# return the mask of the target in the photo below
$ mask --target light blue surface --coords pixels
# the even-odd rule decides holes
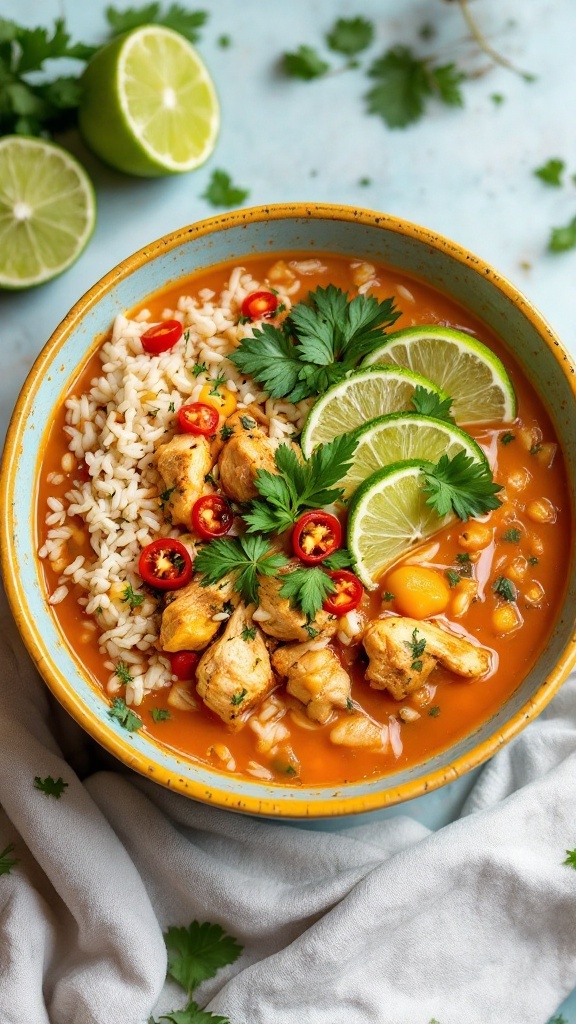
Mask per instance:
[[[574,311],[576,252],[554,257],[544,252],[550,226],[568,223],[576,211],[576,191],[571,181],[562,189],[546,189],[531,172],[553,155],[564,158],[571,174],[576,170],[576,136],[572,130],[576,93],[573,47],[576,31],[576,6],[572,0],[487,0],[472,7],[490,41],[539,79],[530,85],[500,67],[464,85],[466,104],[464,110],[433,106],[425,120],[403,132],[391,132],[376,118],[364,116],[361,97],[367,86],[364,76],[349,71],[309,84],[284,80],[275,70],[279,53],[305,42],[316,46],[336,17],[359,13],[376,21],[378,38],[370,57],[396,42],[414,45],[423,22],[435,24],[439,33],[432,47],[448,61],[457,53],[472,54],[470,45],[452,46],[466,36],[457,5],[430,0],[364,0],[358,12],[342,0],[268,0],[217,0],[199,46],[215,78],[222,104],[223,122],[218,148],[208,164],[193,174],[173,179],[137,182],[104,168],[72,137],[69,145],[84,161],[96,185],[99,208],[98,228],[87,252],[62,278],[27,294],[0,296],[0,332],[4,361],[0,384],[0,431],[3,436],[11,408],[30,365],[48,336],[76,299],[113,265],[152,239],[214,212],[201,197],[214,167],[228,169],[237,183],[251,189],[248,203],[307,201],[357,203],[424,224],[478,253],[519,286],[549,320],[576,356],[576,317]],[[105,0],[84,4],[67,0],[4,0],[1,14],[36,26],[65,13],[74,39],[93,41],[103,37]],[[470,777],[402,808],[435,828],[456,814]],[[576,998],[562,1008],[568,1023],[576,1022]],[[219,49],[216,39],[225,32],[232,38],[230,50]],[[490,95],[504,95],[504,102],[496,107]],[[364,176],[372,179],[369,187],[358,184]]]

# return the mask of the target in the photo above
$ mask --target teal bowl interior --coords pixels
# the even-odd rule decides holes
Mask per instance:
[[[14,413],[7,442],[3,475],[7,526],[4,545],[6,558],[19,567],[17,581],[7,580],[10,599],[23,637],[51,689],[86,730],[126,763],[162,783],[198,799],[239,810],[283,817],[319,817],[360,812],[408,799],[451,780],[487,758],[545,706],[573,664],[576,583],[573,558],[567,594],[550,640],[534,668],[498,712],[470,735],[419,766],[345,786],[313,788],[274,786],[238,778],[188,761],[137,733],[129,734],[107,716],[107,704],[85,675],[81,662],[61,632],[48,604],[36,553],[36,495],[43,436],[54,412],[100,335],[107,331],[117,313],[140,303],[147,295],[197,270],[251,254],[289,251],[342,254],[389,264],[424,281],[466,307],[498,335],[519,363],[547,406],[564,451],[571,495],[576,491],[576,401],[572,383],[574,370],[556,337],[527,301],[486,265],[457,246],[423,229],[387,216],[350,208],[284,206],[243,211],[191,226],[161,240],[114,269],[74,307],[35,364]]]

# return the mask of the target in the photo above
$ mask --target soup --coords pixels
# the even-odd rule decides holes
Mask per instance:
[[[545,644],[563,594],[565,553],[570,543],[570,518],[564,466],[549,419],[538,397],[495,336],[451,300],[392,269],[341,257],[286,255],[282,258],[253,257],[241,267],[214,267],[152,297],[117,323],[75,382],[50,431],[39,488],[39,546],[49,599],[62,631],[110,705],[109,713],[128,729],[141,729],[159,744],[220,770],[281,784],[321,785],[347,782],[421,763],[484,723],[519,685]],[[319,395],[322,400],[333,382],[325,378],[312,395],[288,378],[293,349],[283,323],[297,324],[329,294],[344,317],[350,300],[361,296],[380,306],[380,342],[402,329],[424,324],[453,329],[484,344],[502,360],[518,401],[513,420],[462,424],[480,471],[485,458],[500,489],[495,506],[472,518],[439,517],[429,535],[414,537],[371,582],[346,550],[347,508],[354,508],[354,492],[307,503],[293,493],[288,511],[274,497],[274,487],[292,488],[302,462],[298,440]],[[260,346],[270,345],[268,376],[277,368],[275,398],[245,368],[253,335]],[[428,412],[418,421],[413,398],[400,408],[400,424],[431,422]],[[445,397],[430,380],[424,389],[437,413]],[[316,318],[314,345],[325,343],[327,316]]]

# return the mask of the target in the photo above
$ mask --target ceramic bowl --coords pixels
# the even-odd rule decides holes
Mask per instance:
[[[574,370],[558,339],[529,302],[509,283],[479,259],[457,245],[425,229],[390,216],[359,209],[325,205],[280,205],[233,212],[192,225],[154,242],[116,267],[79,300],[44,347],[27,379],[11,421],[2,472],[4,576],[13,613],[29,651],[52,692],[81,726],[120,760],[142,774],[189,797],[223,807],[266,816],[316,818],[363,812],[419,796],[452,780],[486,760],[544,709],[576,661],[575,635],[576,574],[572,563],[569,587],[550,640],[532,670],[496,714],[474,732],[422,765],[345,786],[313,788],[278,786],[238,778],[188,761],[137,733],[129,734],[110,718],[101,692],[90,682],[77,655],[61,632],[49,607],[37,556],[36,492],[48,425],[70,384],[118,312],[135,306],[151,293],[199,269],[253,253],[289,251],[332,252],[388,264],[417,277],[462,304],[504,340],[543,399],[564,447],[571,494],[576,493],[576,394]]]

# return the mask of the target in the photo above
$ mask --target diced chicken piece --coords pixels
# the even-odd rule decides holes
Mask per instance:
[[[240,598],[229,578],[225,578],[218,583],[205,587],[201,586],[199,579],[194,579],[185,587],[167,596],[167,603],[162,615],[159,645],[163,651],[172,652],[184,650],[198,651],[206,647],[221,626],[223,619],[214,619],[215,615],[222,614],[225,602],[236,607]]]
[[[267,436],[268,432],[266,416],[258,405],[250,405],[243,409],[237,410],[226,418],[221,428],[211,442],[210,448],[212,461],[216,462],[227,441],[235,435],[238,436],[246,432],[257,431]],[[224,436],[221,435],[224,430]]]
[[[310,626],[320,634],[324,636],[332,636],[338,628],[338,618],[322,610],[318,612],[313,623],[308,623],[306,617],[301,610],[291,607],[289,600],[280,596],[280,590],[283,584],[283,572],[274,577],[260,578],[259,600],[260,604],[259,623],[264,632],[271,636],[283,641],[292,641],[296,640],[305,641],[310,638]]]
[[[256,473],[261,469],[273,473],[277,473],[274,455],[279,442],[270,438],[256,427],[236,433],[226,442],[218,460],[220,484],[227,495],[233,500],[244,503],[257,497],[258,491],[255,485]]]
[[[343,718],[330,730],[330,739],[334,744],[349,747],[361,747],[379,751],[385,750],[388,744],[388,737],[386,727],[380,726],[366,715],[360,714],[355,714]]]
[[[203,654],[196,671],[197,692],[207,706],[226,723],[239,726],[237,719],[262,701],[272,689],[275,683],[268,652],[261,631],[252,618],[253,605],[247,607],[241,602],[230,619],[222,636]]]
[[[164,481],[166,492],[170,492],[164,503],[165,511],[169,513],[173,524],[180,523],[190,527],[192,507],[205,490],[205,476],[210,472],[212,465],[209,445],[205,437],[184,433],[177,435],[169,442],[159,447],[156,452],[156,465]]]
[[[275,671],[287,678],[287,692],[305,704],[308,717],[323,724],[329,719],[334,708],[346,708],[350,699],[351,680],[334,652],[328,647],[314,649],[314,645],[292,644],[277,649],[272,658],[272,664]]]
[[[489,651],[428,621],[421,621],[406,617],[390,616],[369,623],[362,640],[370,661],[366,676],[374,689],[387,689],[395,699],[400,700],[422,686],[438,663],[455,674],[471,679],[484,675],[489,670],[491,657]]]

